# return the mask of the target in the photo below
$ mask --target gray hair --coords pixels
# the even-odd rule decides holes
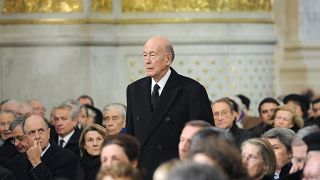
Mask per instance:
[[[126,118],[126,106],[124,104],[118,103],[113,103],[106,105],[103,109],[103,114],[104,114],[112,108],[115,108],[119,110],[120,115],[124,117],[125,120]]]
[[[315,125],[312,126],[308,126],[301,129],[297,132],[292,142],[292,146],[296,145],[298,145],[296,146],[305,144],[303,140],[303,138],[313,133],[318,132],[320,131],[319,127]]]
[[[12,131],[18,126],[21,126],[22,128],[23,122],[24,122],[26,118],[24,117],[18,117],[12,122],[11,123],[9,127],[9,130]]]
[[[222,102],[228,105],[231,111],[233,112],[235,110],[233,104],[229,98],[226,97],[219,99],[215,101],[210,105],[213,106],[217,103],[221,103]]]
[[[17,116],[17,115],[14,111],[10,110],[0,110],[0,115],[8,113],[12,114],[14,117],[15,119]]]
[[[293,130],[285,128],[273,128],[266,132],[262,135],[262,138],[277,139],[284,145],[289,152],[292,152],[291,148],[291,144],[295,135],[295,132]]]
[[[80,108],[81,106],[79,102],[75,100],[71,99],[68,100],[62,103],[63,104],[55,108],[58,109],[66,109],[70,110],[71,116],[72,119],[76,119],[81,109]]]

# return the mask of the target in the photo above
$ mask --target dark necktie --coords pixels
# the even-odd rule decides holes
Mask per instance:
[[[153,110],[155,109],[157,101],[159,97],[159,92],[158,91],[160,87],[158,84],[155,84],[153,88],[153,91],[151,95],[151,103]]]
[[[62,147],[63,149],[64,140],[62,138],[59,143],[59,147]]]

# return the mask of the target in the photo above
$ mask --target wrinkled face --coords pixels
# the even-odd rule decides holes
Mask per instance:
[[[103,140],[104,140],[102,136],[99,132],[95,131],[88,131],[85,136],[84,150],[85,149],[86,149],[87,153],[92,156],[96,156],[100,155],[101,151],[101,147]]]
[[[108,167],[112,164],[116,162],[121,162],[128,163],[129,165],[130,161],[124,151],[122,147],[118,145],[114,144],[110,144],[110,145],[105,146],[102,148],[101,157],[101,165],[104,167]]]
[[[43,104],[39,101],[32,101],[30,104],[33,110],[33,114],[38,115],[44,118],[45,116],[45,115],[46,110]]]
[[[0,116],[0,131],[1,139],[4,140],[5,140],[11,137],[12,135],[10,129],[9,131],[9,127],[11,123],[15,118],[13,114],[9,113],[2,113]]]
[[[145,42],[143,56],[144,54],[144,63],[147,76],[152,77],[156,82],[160,81],[162,77],[166,74],[172,62],[171,58],[172,54],[168,52],[167,51],[166,49],[167,41],[161,38],[153,38]]]
[[[192,136],[197,132],[201,130],[201,128],[199,127],[187,125],[188,126],[185,126],[180,136],[180,139],[178,147],[179,147],[179,156],[181,160],[183,160],[187,159],[189,150],[189,148]]]
[[[309,157],[303,172],[303,180],[319,180],[320,178],[320,156],[319,152],[314,152],[310,151],[308,157]]]
[[[296,115],[301,117],[302,119],[303,115],[303,112],[299,103],[295,101],[288,101],[287,104],[292,105],[295,109],[295,111]]]
[[[268,142],[269,141],[273,148],[275,153],[277,163],[276,167],[277,165],[276,169],[279,170],[287,163],[291,160],[291,156],[292,156],[291,152],[289,152],[285,146],[276,138],[267,138]]]
[[[302,170],[304,166],[307,155],[307,149],[308,149],[307,145],[303,144],[298,144],[300,145],[293,145],[292,148],[292,159],[291,161],[295,167],[297,167],[298,170]]]
[[[293,119],[293,114],[291,112],[282,110],[278,110],[276,113],[274,121],[274,127],[279,128],[289,128],[289,129],[293,127],[294,126]]]
[[[122,116],[118,109],[113,107],[114,108],[110,107],[108,111],[105,111],[103,115],[104,115],[104,122],[108,135],[112,135],[120,133],[121,131],[125,126],[125,121],[124,116]]]
[[[24,126],[28,144],[30,147],[35,145],[36,144],[40,144],[42,150],[46,148],[49,142],[50,134],[50,130],[46,125],[43,119],[39,116],[34,115],[27,118]]]
[[[19,124],[14,130],[13,128],[12,135],[13,141],[12,141],[15,146],[20,153],[22,153],[26,152],[29,148],[30,147],[27,140],[25,135],[24,134],[21,126]]]
[[[262,155],[258,147],[255,145],[249,143],[245,143],[242,147],[241,149],[242,153],[242,160],[243,164],[246,168],[249,176],[250,177],[254,179],[263,176],[265,166]]]
[[[193,161],[198,163],[207,165],[212,166],[214,166],[218,163],[211,158],[205,154],[203,153],[198,153],[194,155],[192,159],[193,159]]]
[[[262,103],[260,110],[260,114],[261,120],[265,123],[266,123],[271,120],[277,107],[277,104],[271,103],[264,103],[263,105]]]
[[[228,129],[232,127],[234,119],[235,119],[235,113],[231,111],[231,110],[227,103],[223,102],[216,102],[212,107],[213,114],[214,118],[215,126],[219,128],[226,129]]]
[[[66,109],[56,109],[54,113],[54,123],[57,134],[61,136],[62,137],[64,137],[73,131],[77,124],[77,120],[74,120],[72,119],[70,110]]]
[[[313,114],[314,118],[319,118],[320,116],[320,102],[318,103],[316,103],[312,105]]]

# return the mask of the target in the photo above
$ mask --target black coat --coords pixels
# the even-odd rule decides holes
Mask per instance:
[[[76,127],[74,132],[67,143],[64,147],[64,149],[66,149],[72,151],[74,153],[80,158],[80,154],[79,141],[82,131],[83,130],[81,130],[77,127]],[[54,141],[50,141],[52,142],[57,145],[58,145],[58,135],[56,135],[53,140]]]
[[[236,124],[237,123],[233,123],[233,125],[230,129],[230,132],[233,136],[235,140],[235,143],[238,148],[240,148],[242,143],[246,140],[248,140],[248,139],[256,137],[252,132],[242,129],[239,128]]]
[[[95,180],[100,167],[100,156],[91,156],[86,153],[84,153],[83,157],[81,157],[80,161],[80,165],[79,167],[77,180]]]
[[[3,145],[0,148],[0,165],[4,166],[5,168],[7,164],[8,159],[9,160],[18,154],[20,154],[18,150],[16,148],[11,142],[11,139],[13,138],[8,138],[10,139],[5,140]]]
[[[156,108],[152,111],[150,99],[151,99],[151,77],[145,77],[131,84],[127,88],[127,118],[126,129],[128,134],[131,134],[137,137],[141,144],[141,153],[140,162],[143,167],[146,168],[147,179],[152,179],[152,175],[154,171],[161,163],[173,158],[178,158],[178,145],[181,132],[186,122],[193,120],[204,120],[212,124],[213,124],[213,117],[209,99],[205,89],[201,84],[189,78],[179,75],[171,67],[171,74],[158,100]]]
[[[7,169],[0,165],[0,180],[15,180],[13,173],[8,169]]]
[[[75,180],[78,164],[79,163],[78,158],[75,154],[67,150],[65,150],[53,144],[52,143],[45,153],[41,158],[42,163],[33,168],[31,164],[28,159],[27,154],[25,153],[8,162],[8,168],[14,173],[17,180],[51,180],[60,178],[70,180]]]

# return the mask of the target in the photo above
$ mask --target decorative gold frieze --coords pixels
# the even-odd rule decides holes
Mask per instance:
[[[123,0],[122,9],[123,12],[210,12],[214,11],[218,12],[237,11],[272,11],[273,0]]]
[[[82,0],[3,0],[3,5],[2,12],[5,13],[58,13],[79,12],[83,11],[83,4]]]
[[[93,12],[112,12],[112,0],[92,0],[91,4],[91,8]]]

